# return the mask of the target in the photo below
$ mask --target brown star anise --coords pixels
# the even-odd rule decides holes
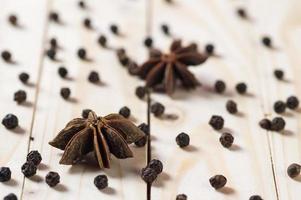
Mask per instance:
[[[110,168],[110,152],[117,158],[122,159],[133,157],[133,154],[128,145],[128,143],[133,143],[144,137],[144,133],[130,121],[118,114],[111,114],[104,117],[97,117],[95,113],[91,111],[87,119],[81,118],[76,118],[70,121],[49,144],[64,151],[64,153],[60,161],[60,164],[70,165],[74,164],[85,155],[93,151],[97,159],[100,168]]]
[[[151,87],[155,87],[163,84],[166,94],[171,95],[175,90],[176,80],[180,80],[185,89],[192,89],[199,85],[198,81],[192,73],[188,70],[188,66],[198,65],[206,61],[207,58],[208,57],[198,52],[196,44],[191,44],[187,46],[182,46],[181,40],[176,40],[171,43],[170,50],[169,54],[163,54],[160,50],[152,49],[150,52],[150,56],[149,60],[144,63],[139,69],[138,74],[141,78],[146,79],[146,86]]]

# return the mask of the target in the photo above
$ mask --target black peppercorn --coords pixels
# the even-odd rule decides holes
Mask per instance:
[[[11,178],[11,170],[7,167],[1,167],[0,170],[0,182],[5,182],[10,180]]]
[[[99,175],[95,177],[94,180],[94,184],[99,190],[106,189],[104,188],[108,187],[108,179],[106,175]]]
[[[89,109],[84,109],[82,112],[82,118],[87,119],[89,115],[89,113],[93,110]]]
[[[176,138],[176,142],[178,145],[178,146],[182,148],[183,147],[184,147],[188,146],[190,142],[190,138],[188,134],[182,132],[182,133],[179,134]]]
[[[157,102],[151,105],[151,113],[152,113],[157,117],[159,117],[163,115],[165,110],[165,108],[161,103]]]
[[[282,131],[285,127],[286,124],[284,119],[280,117],[276,117],[272,120],[271,125],[271,130],[276,131]]]
[[[6,62],[11,62],[12,56],[10,52],[6,50],[5,50],[3,51],[2,51],[1,55],[2,59]]]
[[[282,80],[284,76],[284,74],[283,70],[277,69],[275,70],[274,71],[274,75],[278,80]]]
[[[119,35],[119,30],[117,25],[116,24],[112,24],[111,26],[110,24],[110,29],[112,33],[117,35],[118,33]]]
[[[141,177],[145,182],[150,184],[154,182],[153,181],[157,178],[158,174],[156,173],[155,169],[150,168],[148,167],[144,168],[141,171]]]
[[[149,135],[150,130],[149,129],[149,125],[148,125],[145,123],[141,123],[138,127],[139,129],[143,131],[146,135]]]
[[[209,180],[210,183],[212,187],[216,189],[216,190],[221,188],[225,186],[227,182],[226,176],[225,178],[223,175],[216,175],[212,177]]]
[[[152,47],[153,43],[153,41],[151,37],[146,37],[144,41],[144,45],[149,48]]]
[[[139,70],[139,67],[137,63],[133,61],[132,61],[130,62],[129,62],[128,66],[127,66],[129,74],[132,75],[137,75]]]
[[[245,94],[247,91],[247,85],[245,83],[241,82],[242,83],[238,83],[236,86],[236,91],[240,94]]]
[[[299,104],[299,99],[295,96],[292,96],[288,97],[286,101],[286,105],[288,108],[293,110],[298,108]]]
[[[18,19],[16,15],[12,14],[13,15],[9,15],[8,20],[11,25],[16,26],[18,25]]]
[[[62,66],[58,68],[58,73],[61,78],[66,78],[66,77],[68,73],[67,69],[63,66]]]
[[[56,39],[57,38],[51,38],[49,42],[50,44],[51,49],[56,49],[58,47],[58,43]]]
[[[262,39],[262,44],[265,45],[265,46],[270,48],[272,45],[272,41],[270,37],[266,36],[265,35]]]
[[[147,141],[147,135],[149,135],[149,126],[147,124],[143,123],[142,123],[137,127],[144,132],[145,136],[143,137],[139,140],[135,142],[135,145],[138,147],[142,147],[146,145]]]
[[[51,187],[55,187],[56,185],[60,183],[60,175],[56,172],[52,172],[52,171],[48,173],[45,178],[46,183]]]
[[[170,34],[169,28],[167,24],[162,24],[161,27],[162,32],[166,35],[169,36]]]
[[[19,77],[19,79],[23,84],[27,84],[30,77],[29,74],[28,74],[24,72],[23,72],[21,73],[20,73],[18,77]]]
[[[59,23],[60,19],[59,18],[59,14],[53,11],[51,13],[50,11],[49,18],[50,20],[54,22]]]
[[[2,199],[4,200],[17,200],[18,199],[16,195],[12,193],[9,194]]]
[[[27,95],[25,91],[23,90],[18,90],[18,91],[14,93],[14,101],[15,101],[19,104],[20,104],[26,101]]]
[[[107,45],[107,39],[104,35],[100,35],[98,39],[98,43],[103,47],[106,47]]]
[[[52,60],[56,60],[56,50],[52,48],[51,48],[46,51],[46,55]]]
[[[223,128],[224,124],[224,120],[221,116],[215,115],[213,115],[210,120],[209,123],[209,125],[216,130],[221,130]]]
[[[205,50],[208,55],[210,55],[214,54],[214,49],[215,49],[213,44],[208,44],[205,46]]]
[[[274,104],[274,111],[279,114],[285,112],[286,106],[286,104],[282,101],[276,101]]]
[[[8,114],[3,118],[2,123],[5,127],[5,128],[9,129],[13,129],[17,127],[18,125],[18,118],[13,114]]]
[[[66,88],[61,88],[60,95],[61,93],[61,95],[64,99],[68,99],[69,98],[71,94],[71,90],[70,89],[65,87]]]
[[[146,93],[146,88],[142,86],[138,86],[135,91],[136,96],[140,99],[143,99],[145,97]]]
[[[268,119],[262,119],[259,123],[260,127],[266,130],[271,130],[271,124],[272,122]]]
[[[142,147],[146,145],[147,141],[147,136],[146,135],[144,136],[140,139],[134,143],[137,147]]]
[[[162,173],[163,169],[163,165],[161,161],[156,159],[154,159],[150,161],[147,167],[154,169],[157,174],[158,174]]]
[[[217,80],[215,83],[214,87],[216,92],[219,93],[223,93],[225,91],[226,87],[226,86],[225,82],[221,80]]]
[[[91,71],[88,77],[89,82],[93,83],[97,83],[101,80],[100,79],[98,72],[94,71]]]
[[[237,105],[233,100],[228,100],[226,104],[226,108],[229,113],[234,114],[238,112]]]
[[[129,117],[131,113],[130,109],[126,106],[122,107],[119,111],[119,114],[126,118],[128,118]]]
[[[246,9],[240,8],[238,8],[237,11],[238,16],[245,19],[247,18],[247,14],[245,10]]]
[[[300,173],[301,169],[301,166],[298,164],[294,163],[290,165],[289,166],[287,169],[287,173],[289,177],[293,178],[297,177]]]
[[[187,200],[187,195],[183,194],[179,194],[176,196],[176,200]]]
[[[122,66],[127,66],[130,62],[130,60],[126,53],[124,49],[120,48],[122,49],[119,49],[116,51],[118,59]]]
[[[250,197],[249,200],[264,200],[261,198],[262,197],[258,195],[254,195]]]
[[[85,58],[86,60],[86,54],[87,56],[86,50],[84,48],[80,48],[79,50],[78,48],[77,54],[79,58],[84,60]]]
[[[234,136],[233,138],[232,134],[228,133],[223,133],[219,139],[219,140],[223,147],[228,148],[230,148],[232,145],[234,141]]]
[[[90,18],[85,18],[83,21],[84,28],[85,27],[89,29],[93,28],[92,27],[91,20]]]
[[[27,156],[27,162],[32,162],[37,166],[39,165],[42,160],[41,154],[36,150],[32,150],[34,151],[30,151]]]
[[[83,9],[87,8],[86,7],[86,5],[84,1],[79,1],[78,4],[79,7]]]
[[[36,174],[37,168],[37,167],[33,162],[29,161],[30,162],[26,162],[22,165],[21,170],[25,177],[30,177]]]

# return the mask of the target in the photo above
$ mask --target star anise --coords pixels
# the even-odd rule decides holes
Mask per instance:
[[[110,168],[110,152],[117,158],[122,159],[133,157],[133,154],[128,145],[129,144],[135,142],[144,137],[144,133],[130,121],[118,114],[111,114],[104,117],[97,117],[95,113],[91,111],[87,119],[81,118],[76,118],[70,121],[49,144],[64,151],[63,155],[60,161],[60,164],[71,165],[75,163],[89,153],[94,151],[94,154],[97,159],[100,168]]]
[[[193,66],[198,65],[206,61],[207,58],[208,57],[198,52],[197,45],[193,43],[187,46],[182,46],[181,40],[176,40],[172,42],[170,48],[170,52],[167,54],[163,54],[160,50],[152,49],[150,52],[149,60],[144,63],[139,69],[138,74],[141,78],[146,80],[146,86],[151,87],[156,87],[163,84],[165,91],[168,95],[172,95],[175,90],[176,82],[178,80],[180,80],[185,89],[192,89],[199,85],[198,81],[192,73],[188,70],[188,66]]]

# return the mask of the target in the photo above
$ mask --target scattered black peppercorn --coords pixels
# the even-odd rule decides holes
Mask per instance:
[[[293,110],[298,108],[299,104],[299,99],[295,96],[292,96],[288,97],[286,101],[286,105],[288,108]]]
[[[149,125],[148,125],[145,123],[141,123],[138,127],[139,129],[143,131],[146,135],[149,135],[150,130],[149,129]]]
[[[98,72],[94,71],[91,71],[88,77],[89,82],[93,83],[97,83],[101,80],[100,79]]]
[[[56,60],[56,50],[52,48],[51,48],[46,51],[46,55],[52,60]]]
[[[80,59],[85,60],[87,55],[87,53],[85,49],[84,48],[80,48],[79,50],[78,48],[77,54]]]
[[[279,114],[282,113],[284,113],[286,109],[286,104],[282,101],[276,101],[274,104],[274,111]]]
[[[3,51],[2,51],[1,55],[2,59],[6,62],[11,62],[12,56],[10,52],[6,50],[5,50]]]
[[[135,91],[136,96],[140,99],[143,99],[145,97],[146,93],[146,88],[142,86],[138,86]]]
[[[139,140],[135,142],[135,145],[138,147],[142,147],[146,145],[147,141],[147,135],[149,135],[149,126],[147,124],[143,123],[142,123],[137,127],[145,133],[145,136],[143,137]]]
[[[247,91],[247,85],[245,83],[241,82],[242,83],[238,83],[236,86],[236,91],[240,94],[245,94]]]
[[[213,129],[214,128],[216,130],[221,130],[223,128],[224,124],[224,120],[221,116],[215,115],[213,115],[210,120],[209,123]]]
[[[153,45],[153,41],[151,37],[146,37],[144,41],[144,45],[149,48],[151,48]]]
[[[234,114],[238,112],[237,105],[233,100],[228,100],[226,104],[226,108],[229,113]]]
[[[18,25],[18,19],[16,15],[12,14],[10,16],[9,14],[8,20],[11,25],[16,26]]]
[[[276,131],[282,131],[285,127],[286,124],[284,119],[280,117],[276,117],[272,120],[271,125],[271,130]]]
[[[0,182],[5,182],[10,180],[11,178],[11,170],[7,167],[1,167],[0,170]]]
[[[27,84],[30,77],[29,74],[28,74],[24,72],[23,72],[21,73],[20,73],[18,77],[19,77],[19,79],[23,84]]]
[[[163,115],[165,110],[165,108],[161,103],[157,102],[151,105],[151,113],[152,113],[157,117],[159,117]]]
[[[141,177],[145,182],[150,184],[154,182],[153,181],[157,178],[158,174],[156,173],[155,169],[154,169],[147,167],[145,168],[143,168],[141,172]]]
[[[58,68],[58,73],[61,78],[66,78],[66,77],[68,73],[67,69],[63,66],[62,66]]]
[[[99,190],[106,189],[104,188],[108,187],[108,179],[106,175],[99,175],[95,177],[94,180],[94,184]]]
[[[51,38],[49,42],[50,44],[51,49],[56,49],[58,47],[58,43],[56,39],[57,38]]]
[[[27,156],[27,162],[32,162],[37,166],[39,165],[42,160],[41,154],[36,150],[32,150],[34,151],[30,151]]]
[[[176,142],[178,145],[178,146],[182,148],[188,146],[190,142],[190,138],[188,134],[182,132],[182,133],[179,134],[176,138]]]
[[[12,193],[9,194],[2,199],[4,200],[17,200],[18,199],[16,195]]]
[[[244,19],[248,18],[247,15],[246,11],[244,11],[246,10],[242,8],[238,8],[237,11],[238,16]]]
[[[129,117],[131,113],[130,109],[126,106],[122,107],[119,111],[119,114],[126,118],[128,118]]]
[[[264,44],[265,46],[270,48],[272,45],[272,41],[270,37],[266,36],[265,35],[262,39],[263,46]]]
[[[107,39],[104,35],[100,35],[98,39],[98,43],[103,47],[106,47],[107,45]]]
[[[169,28],[167,24],[162,24],[161,27],[162,32],[166,35],[169,36],[170,34]]]
[[[33,162],[29,161],[30,162],[26,162],[22,165],[21,170],[25,177],[30,177],[36,174],[37,168],[37,167]]]
[[[131,63],[130,61],[128,65],[127,68],[128,66],[128,71],[130,75],[137,75],[139,70],[139,67],[137,63],[133,61],[131,61]]]
[[[51,13],[50,11],[49,18],[50,20],[54,22],[59,23],[60,22],[59,15],[59,14],[53,11]]]
[[[210,183],[212,187],[216,189],[216,190],[221,188],[224,187],[227,182],[226,176],[225,178],[223,175],[216,175],[212,177],[209,180]]]
[[[261,198],[262,197],[258,195],[254,195],[250,197],[249,200],[264,200]]]
[[[234,136],[233,138],[232,134],[228,133],[223,133],[219,139],[219,140],[223,147],[228,148],[230,148],[232,145],[234,141]]]
[[[301,166],[298,164],[294,163],[290,165],[289,166],[287,169],[287,173],[289,177],[293,178],[297,177],[300,173],[301,169]]]
[[[225,82],[221,80],[217,80],[215,83],[214,87],[216,92],[219,93],[223,93],[225,91],[226,87],[226,86]]]
[[[187,200],[187,195],[183,194],[179,194],[176,196],[176,200]]]
[[[121,49],[119,49],[115,52],[117,52],[117,55],[118,59],[122,66],[128,66],[128,65],[130,62],[130,60],[125,51],[122,47]]]
[[[208,44],[205,46],[205,50],[208,55],[210,55],[214,54],[214,49],[215,49],[213,44]]]
[[[146,135],[134,143],[137,147],[142,147],[146,145],[147,141],[147,136]]]
[[[18,90],[18,91],[14,93],[14,101],[15,101],[19,104],[20,104],[26,101],[27,95],[25,91],[23,90]]]
[[[284,74],[283,70],[277,69],[275,70],[274,71],[274,76],[279,80],[283,80]]]
[[[64,99],[68,99],[69,98],[71,94],[71,90],[70,89],[65,87],[66,88],[61,88],[60,95],[61,93],[61,95]]]
[[[92,110],[90,109],[84,109],[82,112],[82,118],[87,119],[89,114]]]
[[[86,9],[86,5],[84,1],[79,1],[78,4],[79,7],[83,9]]]
[[[8,114],[3,118],[2,123],[7,129],[13,129],[17,127],[18,125],[18,118],[13,114]]]
[[[113,34],[118,35],[119,34],[119,30],[117,25],[116,24],[112,24],[111,26],[110,24],[110,29]]]
[[[84,27],[85,27],[89,29],[93,28],[92,27],[91,19],[89,18],[85,18],[83,21],[83,23]]]
[[[46,183],[51,187],[55,187],[56,185],[60,183],[60,175],[56,172],[52,172],[52,171],[48,173],[45,178]]]
[[[259,123],[260,127],[266,130],[271,130],[271,124],[272,122],[268,119],[264,118],[266,119],[262,119]]]
[[[156,159],[154,159],[150,161],[147,167],[154,169],[157,174],[158,174],[162,173],[163,169],[163,165],[161,161]]]

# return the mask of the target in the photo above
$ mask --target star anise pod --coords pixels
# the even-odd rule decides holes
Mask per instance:
[[[97,117],[95,113],[91,111],[87,119],[81,118],[76,118],[70,121],[49,144],[64,151],[63,155],[60,161],[60,164],[70,165],[74,164],[84,156],[93,151],[98,162],[100,168],[110,168],[110,152],[117,158],[122,159],[133,157],[133,154],[128,145],[129,144],[137,141],[146,135],[129,120],[118,114],[111,114],[104,117]]]
[[[198,65],[206,61],[207,58],[208,57],[198,52],[197,45],[193,43],[187,46],[182,46],[181,40],[176,40],[172,42],[170,48],[170,52],[164,55],[160,50],[152,49],[150,52],[149,60],[144,63],[139,69],[138,74],[141,78],[146,80],[146,86],[151,87],[156,87],[163,84],[165,91],[168,95],[172,95],[175,90],[176,82],[178,80],[180,80],[185,89],[192,89],[199,85],[198,81],[192,73],[188,70],[188,66],[193,66]]]

